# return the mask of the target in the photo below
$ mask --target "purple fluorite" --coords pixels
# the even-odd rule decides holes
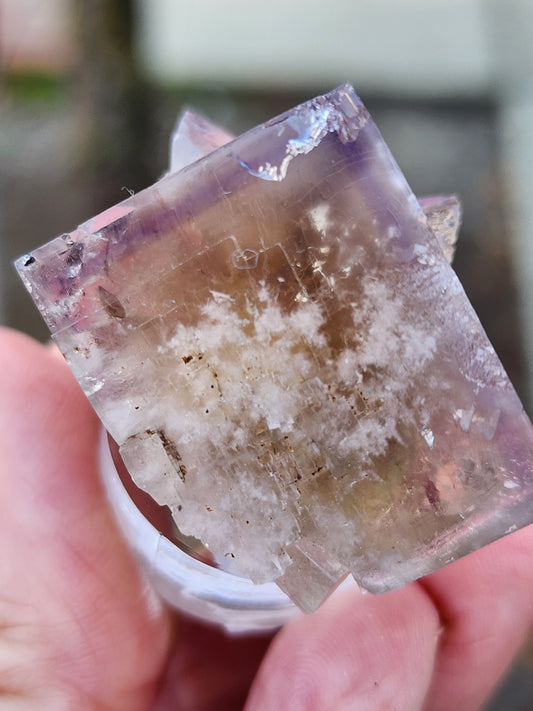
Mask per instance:
[[[533,520],[533,429],[450,264],[457,208],[456,202],[417,202],[365,107],[347,84],[271,120],[201,158],[207,150],[231,138],[191,122],[181,136],[192,150],[183,161],[198,160],[18,261],[17,266],[62,352],[107,429],[118,443],[133,478],[161,504],[168,505],[182,534],[199,539],[220,563],[257,582],[275,580],[303,609],[312,610],[349,571],[365,589],[376,592],[398,587]]]

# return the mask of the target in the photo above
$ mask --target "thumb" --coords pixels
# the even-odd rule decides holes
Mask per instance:
[[[296,711],[388,710],[412,711],[421,709],[432,677],[433,663],[439,635],[439,617],[431,601],[420,586],[413,584],[391,593],[377,596],[364,595],[353,589],[331,597],[314,615],[297,619],[280,632],[263,663],[251,692],[245,711],[276,711],[287,708]]]
[[[95,455],[98,427],[97,419],[65,364],[48,349],[20,334],[0,329],[0,679],[0,700],[28,700],[28,707],[44,709],[70,708],[145,709],[153,693],[153,687],[163,665],[168,636],[167,617],[142,578],[117,531],[98,478]]]

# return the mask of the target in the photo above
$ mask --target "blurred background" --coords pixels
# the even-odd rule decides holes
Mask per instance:
[[[263,3],[233,0],[0,0],[0,322],[46,340],[47,332],[12,267],[13,259],[56,235],[72,230],[82,221],[154,182],[167,168],[169,134],[183,105],[190,105],[236,133],[345,81],[351,81],[366,103],[417,195],[457,192],[464,203],[464,221],[454,266],[529,413],[533,412],[533,244],[530,227],[533,216],[533,0],[271,0]],[[530,643],[486,711],[525,711],[533,708],[533,648]]]

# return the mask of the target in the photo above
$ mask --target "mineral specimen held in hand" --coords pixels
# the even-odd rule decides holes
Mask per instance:
[[[160,503],[168,505],[182,534],[199,538],[218,560],[225,560],[255,582],[274,580],[305,610],[313,609],[349,571],[363,588],[376,592],[398,587],[533,520],[533,431],[517,397],[449,263],[457,204],[417,202],[363,104],[348,85],[303,104],[222,146],[231,136],[189,123],[180,138],[194,162],[83,225],[18,260],[17,267],[78,380],[115,441],[134,479]]]

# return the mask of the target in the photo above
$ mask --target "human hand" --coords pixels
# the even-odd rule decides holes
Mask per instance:
[[[98,478],[96,461],[98,421],[59,354],[19,334],[0,330],[0,711],[216,711],[240,709],[246,703],[246,710],[341,711],[347,709],[401,711],[474,711],[486,699],[527,634],[533,620],[533,526],[516,533],[417,582],[386,595],[362,596],[354,589],[332,596],[316,614],[292,621],[274,637],[233,637],[167,610],[150,589],[118,533]]]

